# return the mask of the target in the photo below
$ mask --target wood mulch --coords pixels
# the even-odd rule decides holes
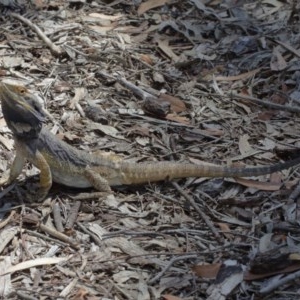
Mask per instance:
[[[131,1],[127,0],[95,1],[0,0],[0,79],[24,84],[39,94],[51,116],[45,125],[63,140],[84,151],[111,151],[128,160],[137,162],[166,160],[228,164],[266,165],[288,159],[299,146],[300,136],[299,108],[300,90],[300,6],[297,1],[203,1],[199,0],[181,1],[159,0]],[[2,187],[0,194],[0,294],[3,299],[159,299],[173,300],[186,299],[299,299],[300,283],[299,173],[296,168],[269,175],[246,179],[218,178],[214,179],[200,178],[116,188],[113,194],[104,197],[92,189],[83,191],[54,184],[48,198],[42,203],[28,203],[25,196],[38,188],[38,170],[28,164],[16,184]],[[0,173],[7,171],[15,155],[12,137],[1,116],[0,121]]]

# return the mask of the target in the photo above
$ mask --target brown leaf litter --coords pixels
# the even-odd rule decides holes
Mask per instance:
[[[103,151],[112,152],[134,161],[186,160],[196,163],[201,161],[228,164],[269,164],[289,156],[285,150],[299,147],[299,32],[299,5],[291,1],[181,1],[149,0],[134,2],[125,0],[111,1],[50,1],[0,0],[0,79],[16,81],[39,93],[52,117],[46,126],[75,147],[92,152]],[[137,187],[120,187],[109,197],[92,190],[82,191],[54,185],[46,202],[30,204],[24,201],[26,193],[35,192],[37,171],[28,164],[18,183],[3,187],[0,193],[1,204],[0,237],[0,296],[5,299],[186,299],[279,299],[299,299],[299,191],[297,169],[284,171],[279,174],[243,179],[188,179],[170,183],[165,182]],[[0,124],[1,173],[7,170],[13,159],[13,143],[11,135],[2,118]]]

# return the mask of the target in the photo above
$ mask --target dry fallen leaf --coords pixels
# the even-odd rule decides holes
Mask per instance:
[[[179,58],[173,51],[169,45],[169,44],[168,40],[164,39],[159,39],[157,40],[158,46],[169,58],[170,58],[175,62],[176,62],[180,59]]]
[[[0,0],[1,18],[1,27],[5,29],[0,35],[0,77],[18,78],[34,91],[39,91],[46,101],[48,110],[61,125],[54,125],[48,120],[46,126],[76,147],[90,154],[95,150],[117,158],[111,151],[132,162],[140,162],[170,160],[204,164],[209,161],[225,166],[234,166],[231,161],[247,161],[248,165],[267,164],[275,160],[272,149],[280,144],[299,146],[299,123],[296,114],[267,106],[275,103],[282,104],[291,110],[298,110],[300,96],[299,81],[299,5],[297,1],[263,0],[256,5],[255,1],[193,0],[189,1],[141,0],[130,6],[131,1],[115,0],[93,1]],[[74,214],[70,193],[78,190],[54,185],[46,202],[29,207],[37,221],[56,225],[57,211],[64,224],[70,220],[78,221],[69,233],[78,239],[80,248],[72,260],[58,265],[41,265],[0,277],[0,295],[6,299],[20,287],[25,286],[23,298],[51,294],[52,299],[65,298],[80,300],[109,298],[187,300],[204,298],[208,300],[235,299],[259,294],[259,287],[271,281],[244,284],[241,269],[245,266],[232,265],[217,274],[218,282],[198,276],[197,272],[207,278],[216,276],[215,264],[230,256],[247,266],[251,264],[253,252],[287,244],[295,249],[299,248],[297,237],[297,201],[289,201],[289,189],[298,182],[296,172],[285,171],[258,177],[260,182],[242,179],[204,178],[178,180],[178,184],[200,205],[198,195],[203,190],[214,226],[223,240],[219,241],[201,216],[190,207],[169,183],[151,183],[138,187],[113,187],[114,195],[104,196],[91,189],[84,194],[93,201],[83,201],[78,215]],[[1,189],[3,219],[0,225],[0,248],[4,256],[0,268],[5,270],[13,264],[43,255],[66,256],[73,253],[73,249],[55,238],[47,239],[36,236],[34,232],[46,233],[23,221],[22,206],[16,205],[35,184],[38,178],[29,178],[38,171],[27,163],[18,181],[19,190],[10,185]],[[0,172],[7,170],[14,155],[12,136],[4,122],[0,118]],[[190,259],[177,260],[177,255],[207,249],[197,253],[198,264],[210,263],[214,265],[196,267],[196,273],[185,268],[194,261]],[[277,287],[280,295],[298,295],[297,279],[287,284]],[[153,114],[145,116],[144,103],[147,92],[159,103],[158,108],[150,110]],[[47,35],[49,43],[42,39],[37,31],[12,15],[21,15]],[[66,53],[59,57],[54,57],[50,50],[51,43],[59,45]],[[118,81],[120,77],[142,89],[140,95]],[[69,105],[76,87],[83,87],[90,93],[87,98],[79,91],[71,102],[73,110]],[[255,103],[247,99],[231,98],[231,92],[262,100]],[[284,186],[280,192],[261,192],[261,188],[269,190],[278,189],[284,176]],[[14,4],[30,2],[21,12]],[[93,111],[92,118],[86,118],[81,112],[81,108],[86,115],[89,109]],[[298,259],[300,254],[292,253],[287,260]],[[38,18],[30,17],[39,5]],[[57,197],[56,206],[48,205],[50,200]],[[16,211],[14,217],[8,217],[6,211]],[[263,235],[277,232],[276,237]],[[225,247],[229,238],[232,248]],[[277,274],[284,280],[284,271]],[[239,247],[250,242],[251,247]],[[87,285],[78,275],[89,281]],[[238,181],[250,187],[245,189]],[[281,156],[284,161],[291,156]],[[7,64],[1,62],[7,57]],[[102,124],[96,126],[90,121]],[[254,33],[259,26],[259,34]],[[55,282],[59,288],[53,289]]]
[[[255,150],[250,146],[249,139],[250,138],[248,134],[247,134],[240,136],[239,143],[239,149],[242,156],[246,155],[250,153],[253,153],[257,150]]]
[[[190,122],[188,118],[179,116],[175,114],[169,114],[165,116],[165,119],[168,120],[173,121],[187,125],[190,125]]]
[[[283,70],[287,67],[287,63],[284,58],[279,51],[279,47],[275,47],[273,50],[273,54],[270,62],[270,66],[271,70],[275,71],[279,71]]]
[[[174,112],[179,113],[187,110],[185,103],[179,98],[168,94],[165,94],[161,93],[158,99],[163,100],[171,104],[171,110]]]
[[[105,134],[113,137],[119,139],[126,139],[121,135],[120,135],[119,131],[114,127],[107,125],[103,125],[99,123],[91,122],[90,121],[89,126],[90,130],[98,130]]]
[[[0,65],[2,65],[6,68],[8,69],[13,67],[17,67],[21,65],[24,61],[22,57],[10,56],[2,56],[0,59]]]
[[[64,262],[70,259],[70,257],[41,257],[43,258],[38,258],[22,262],[10,267],[9,267],[0,274],[0,276],[2,276],[9,273],[13,273],[17,271],[24,270],[34,267],[39,266],[45,265],[56,264],[63,262]]]
[[[149,0],[140,4],[140,5],[137,11],[138,13],[138,15],[140,15],[146,12],[151,9],[162,6],[170,1],[171,0]]]
[[[71,99],[69,107],[72,109],[73,109],[78,105],[79,101],[80,101],[85,98],[86,94],[86,89],[82,87],[78,88],[75,88],[75,94],[73,98]]]
[[[192,267],[193,272],[195,272],[198,277],[212,279],[216,278],[222,264],[221,263],[218,263],[214,264],[196,265]]]
[[[87,26],[92,30],[100,34],[107,34],[107,33],[115,28],[115,26],[104,26],[92,25]]]
[[[227,223],[223,223],[219,222],[216,224],[220,227],[221,231],[227,239],[232,240],[234,237],[234,235],[230,234],[231,231],[229,225]]]
[[[235,76],[216,76],[215,79],[217,81],[235,81],[248,79],[252,77],[256,74],[261,71],[261,68],[260,68]]]
[[[255,188],[259,190],[266,191],[276,191],[280,189],[282,185],[282,183],[264,182],[248,179],[242,178],[235,178],[234,180],[238,183],[244,186],[252,188]]]
[[[262,274],[255,274],[250,272],[249,270],[244,273],[244,280],[247,281],[257,280],[270,277],[275,275],[280,274],[290,273],[295,271],[300,270],[300,263],[295,262],[294,264],[285,268],[281,270],[271,272],[267,272]]]
[[[7,138],[4,136],[0,135],[0,143],[4,146],[5,146],[6,149],[10,151],[14,148],[14,144],[12,139]]]
[[[153,65],[153,61],[150,55],[145,54],[141,54],[139,57],[141,61],[143,61],[150,65]]]
[[[122,18],[123,16],[122,14],[116,15],[109,15],[98,13],[92,13],[88,15],[94,18],[97,18],[105,20],[116,21]]]
[[[12,281],[11,275],[9,274],[5,274],[7,275],[0,276],[0,294],[2,299],[7,299],[8,295],[12,293],[14,291]],[[1,256],[0,267],[0,273],[6,272],[4,271],[11,266],[13,258],[10,256]]]

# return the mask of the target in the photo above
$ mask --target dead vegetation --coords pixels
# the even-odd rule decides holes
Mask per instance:
[[[293,154],[284,150],[299,147],[300,50],[299,5],[296,1],[177,1],[159,0],[133,1],[55,1],[37,0],[28,2],[0,0],[0,75],[2,80],[13,79],[39,92],[53,118],[46,126],[75,147],[88,151],[112,151],[125,158],[136,161],[184,160],[198,163],[202,161],[224,163],[269,164]],[[26,193],[36,188],[36,170],[28,165],[19,184],[2,188],[1,192],[0,271],[0,290],[3,298],[12,299],[186,299],[299,299],[299,256],[299,173],[295,170],[249,179],[192,179],[116,189],[114,195],[102,199],[92,190],[84,192],[56,185],[52,188],[50,196],[44,203],[29,204],[23,201]],[[2,117],[0,140],[1,154],[0,171],[7,170],[13,158],[13,141]]]

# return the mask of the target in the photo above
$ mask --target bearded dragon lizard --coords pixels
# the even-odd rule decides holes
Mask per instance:
[[[279,171],[300,164],[300,157],[286,162],[266,166],[246,167],[240,167],[223,166],[212,164],[202,164],[182,163],[166,161],[134,163],[125,161],[116,155],[99,154],[95,155],[76,149],[55,136],[42,125],[42,110],[36,103],[36,97],[24,87],[0,83],[0,98],[2,105],[2,110],[6,121],[13,134],[15,142],[16,155],[10,170],[9,179],[3,179],[1,183],[10,183],[17,178],[27,160],[40,170],[40,190],[37,197],[41,200],[46,197],[53,181],[70,187],[83,188],[93,187],[101,192],[111,192],[111,186],[138,184],[189,177],[243,177],[263,175]],[[23,134],[19,126],[15,126],[15,122],[27,125],[34,134],[28,138],[27,129]]]

